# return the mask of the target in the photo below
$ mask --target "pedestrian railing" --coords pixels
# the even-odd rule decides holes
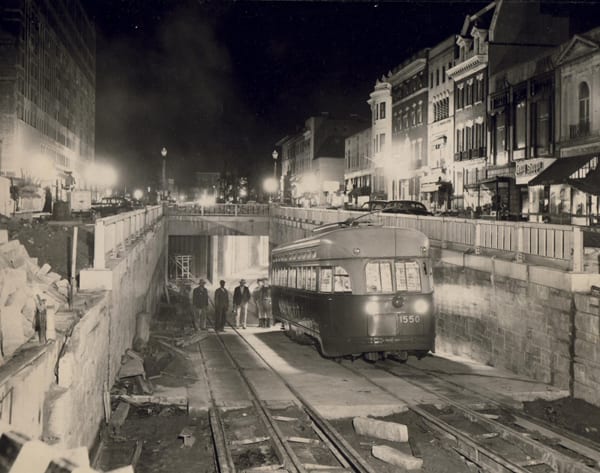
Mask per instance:
[[[517,261],[523,261],[526,255],[537,258],[540,262],[547,261],[576,272],[583,272],[584,262],[583,234],[579,227],[570,225],[553,225],[541,223],[467,219],[444,217],[378,213],[373,215],[382,225],[403,228],[412,228],[420,231],[444,247],[450,245],[473,250],[478,255],[484,250],[508,254]],[[355,218],[366,214],[356,211],[317,209],[305,209],[289,207],[272,207],[271,212],[272,218],[279,218],[317,225]]]
[[[184,215],[207,216],[269,216],[269,204],[216,204],[207,206],[195,205],[176,205],[167,207],[167,215],[172,216]]]
[[[158,205],[101,218],[96,220],[94,232],[94,269],[104,269],[106,266],[106,258],[107,254],[115,255],[119,250],[124,248],[128,243],[138,237],[157,222],[163,216],[163,207]]]

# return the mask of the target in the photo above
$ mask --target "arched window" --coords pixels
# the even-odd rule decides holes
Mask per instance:
[[[586,82],[581,82],[579,86],[579,93],[578,97],[579,107],[579,124],[582,125],[588,124],[590,119],[590,93],[588,85]]]

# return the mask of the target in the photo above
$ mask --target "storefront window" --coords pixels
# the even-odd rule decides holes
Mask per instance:
[[[530,186],[529,189],[529,213],[534,214],[542,214],[545,212],[544,197],[544,186]]]
[[[570,192],[571,188],[567,185],[560,184],[550,186],[550,213],[555,215],[568,214],[570,213]]]
[[[586,216],[588,212],[587,209],[587,194],[577,189],[572,189],[573,209],[573,214],[576,216]]]

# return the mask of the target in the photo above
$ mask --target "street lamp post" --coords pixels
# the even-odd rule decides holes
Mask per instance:
[[[167,183],[166,174],[166,162],[167,150],[164,146],[161,151],[162,158],[162,199],[164,200],[166,196]]]
[[[274,176],[273,176],[276,182],[277,182],[277,164],[278,154],[277,150],[275,150],[272,152],[272,156],[274,161]],[[279,190],[282,191],[283,189]]]

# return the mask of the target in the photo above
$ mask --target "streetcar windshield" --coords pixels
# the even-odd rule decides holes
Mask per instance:
[[[421,292],[421,282],[419,266],[417,262],[411,261],[395,261],[394,265],[395,267],[396,285],[397,291]]]
[[[367,263],[365,267],[366,289],[368,293],[389,293],[394,292],[394,281],[395,283],[395,291],[412,292],[420,292],[422,288],[419,263],[412,261],[393,261],[394,273],[392,278],[392,261],[372,261]]]
[[[393,292],[391,266],[390,262],[384,261],[368,262],[365,269],[366,273],[366,284],[367,292],[372,293],[378,293]]]

